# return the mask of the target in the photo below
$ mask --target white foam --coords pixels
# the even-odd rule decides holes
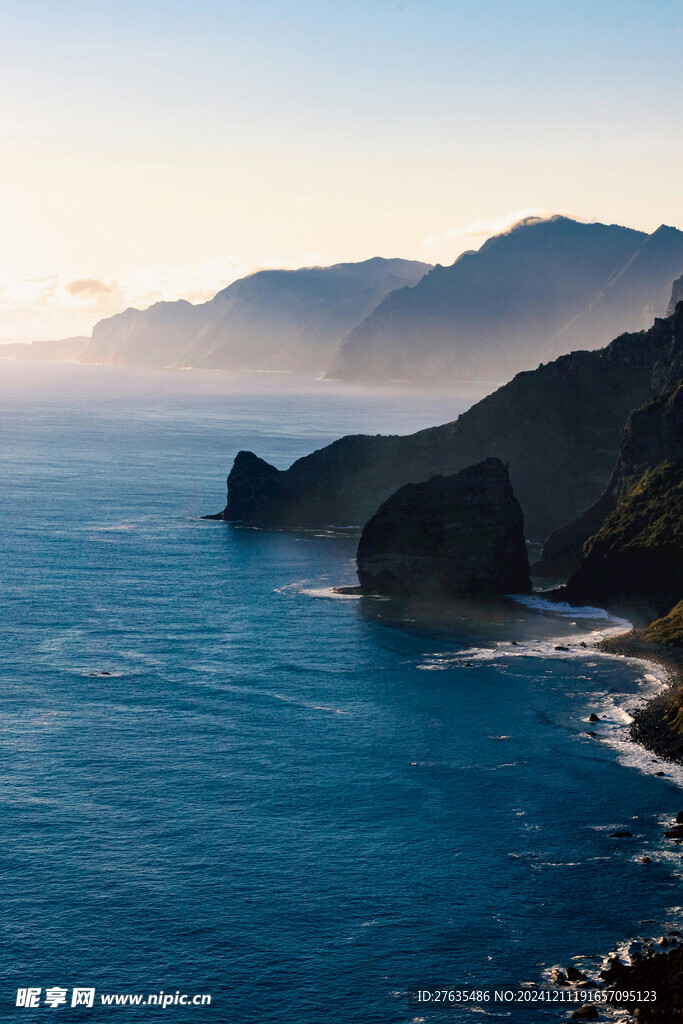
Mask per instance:
[[[600,621],[608,621],[617,626],[628,629],[632,628],[632,624],[627,620],[616,616],[602,608],[591,606],[575,606],[565,602],[552,601],[538,594],[530,595],[511,595],[512,599],[530,609],[537,611],[574,619],[590,619]]]
[[[301,580],[275,588],[274,592],[285,595],[302,595],[310,597],[338,600],[359,600],[362,595],[355,593],[340,593],[337,588],[329,585],[320,586],[320,580]]]

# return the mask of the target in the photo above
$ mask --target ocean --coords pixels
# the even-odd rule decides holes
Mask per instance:
[[[628,707],[661,684],[654,670],[639,662],[602,655],[580,644],[621,626],[599,610],[554,608],[542,599],[461,604],[442,620],[385,602],[335,595],[334,586],[353,584],[356,536],[350,531],[284,532],[242,528],[199,518],[223,508],[226,474],[238,448],[250,449],[281,466],[347,432],[406,432],[453,418],[490,388],[471,384],[451,394],[367,390],[270,374],[232,374],[14,363],[0,361],[0,502],[2,506],[0,694],[1,1020],[44,1020],[46,990],[66,991],[55,1017],[68,1021],[151,1020],[323,1024],[565,1020],[567,1006],[481,1002],[436,1010],[410,1003],[407,992],[430,987],[519,990],[575,957],[600,957],[637,934],[655,935],[681,924],[680,852],[662,840],[662,823],[683,806],[677,772],[627,742]],[[211,1005],[152,1005],[157,994],[211,996]],[[140,994],[146,1005],[103,1005],[101,994]],[[95,989],[93,1007],[69,1006],[74,986]],[[40,989],[40,1007],[16,1006],[17,990]]]

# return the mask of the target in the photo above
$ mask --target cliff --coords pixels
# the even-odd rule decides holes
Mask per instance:
[[[228,501],[222,516],[231,521],[258,522],[287,527],[363,525],[384,501],[403,484],[420,482],[436,474],[449,475],[493,455],[509,465],[511,484],[524,512],[528,536],[539,540],[596,501],[609,481],[619,450],[620,436],[630,411],[651,397],[653,376],[662,354],[681,342],[680,321],[659,320],[649,331],[620,337],[600,352],[576,352],[521,374],[450,423],[406,436],[348,436],[295,462],[290,468],[281,472],[250,453],[239,452],[228,480]]]
[[[196,305],[183,301],[157,303],[146,310],[130,309],[97,323],[83,361],[131,365],[186,366],[209,368],[271,370],[297,370],[321,374],[341,338],[376,306],[390,290],[414,284],[431,268],[428,264],[408,260],[376,258],[361,262],[295,270],[262,270],[237,281],[218,293],[211,301]]]
[[[648,468],[607,517],[598,531],[587,543],[580,564],[567,583],[565,590],[569,599],[580,604],[601,603],[617,600],[647,607],[656,616],[666,615],[680,599],[683,592],[683,461],[663,462],[652,468]],[[683,398],[683,384],[679,390]]]
[[[358,577],[363,591],[392,595],[453,595],[467,593],[503,594],[530,591],[531,587],[521,508],[512,491],[507,470],[500,460],[491,458],[449,477],[435,476],[423,483],[405,485],[385,501],[364,527],[357,551]]]
[[[675,462],[683,459],[682,425],[683,421],[683,389],[673,381],[674,373],[683,359],[683,303],[669,319],[658,323],[666,326],[659,355],[654,364],[652,378],[654,391],[663,386],[667,389],[630,415],[622,436],[618,460],[605,491],[595,503],[574,520],[563,525],[551,534],[545,542],[541,561],[533,570],[540,574],[558,577],[569,573],[578,565],[585,542],[599,530],[606,517],[615,510],[620,499],[628,494],[647,469],[652,469],[663,462]]]
[[[486,242],[478,251],[464,254],[450,267],[437,266],[415,286],[394,292],[346,336],[326,375],[331,378],[358,380],[412,379],[417,380],[507,379],[515,373],[578,348],[599,348],[624,331],[639,331],[665,312],[673,279],[683,271],[683,233],[664,225],[650,236],[615,225],[583,224],[561,216],[547,220],[531,219]]]

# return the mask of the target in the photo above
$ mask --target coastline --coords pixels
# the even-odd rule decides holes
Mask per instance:
[[[683,1021],[683,947],[680,932],[674,931],[630,955],[630,963],[626,963],[617,956],[606,957],[604,965],[597,977],[555,969],[554,983],[583,989],[599,987],[614,993],[613,1003],[586,1001],[580,1009],[571,1014],[571,1019],[600,1019],[603,1006],[620,1007],[641,1024],[672,1024]],[[683,649],[673,648],[644,639],[645,628],[632,628],[629,632],[601,639],[593,646],[602,653],[639,659],[659,666],[665,670],[667,680],[664,689],[635,712],[629,731],[631,742],[644,747],[659,757],[679,764],[683,763],[683,734],[672,727],[678,723],[680,709],[683,705]],[[683,846],[683,813],[678,812],[665,833],[676,845]],[[637,996],[656,992],[656,1001],[637,1001],[630,998],[633,993]]]
[[[663,759],[683,764],[683,732],[680,728],[680,712],[683,707],[683,649],[666,646],[643,639],[644,629],[634,628],[628,633],[619,636],[606,638],[597,643],[596,647],[605,653],[638,658],[661,666],[666,672],[667,684],[664,689],[640,708],[635,714],[630,730],[631,739]]]

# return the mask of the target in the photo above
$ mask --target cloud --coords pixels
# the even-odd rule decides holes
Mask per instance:
[[[75,280],[69,283],[65,286],[68,293],[73,296],[79,295],[85,293],[95,295],[99,293],[104,294],[111,294],[112,290],[112,286],[101,280],[89,278]]]
[[[427,249],[435,251],[445,248],[453,248],[453,243],[458,243],[461,249],[467,239],[479,239],[483,240],[494,235],[506,232],[522,221],[530,219],[542,219],[555,215],[539,207],[529,207],[513,211],[498,218],[475,221],[463,226],[451,228],[439,235],[426,237],[422,243]]]
[[[96,277],[73,278],[58,274],[26,278],[8,275],[0,279],[0,315],[4,328],[0,334],[10,332],[12,336],[65,336],[70,333],[89,333],[94,323],[129,306],[145,308],[160,300],[172,301],[181,298],[196,303],[206,301],[237,278],[244,276],[254,269],[233,258],[226,257],[213,260],[194,268],[174,268],[155,266],[137,268],[119,280]]]

